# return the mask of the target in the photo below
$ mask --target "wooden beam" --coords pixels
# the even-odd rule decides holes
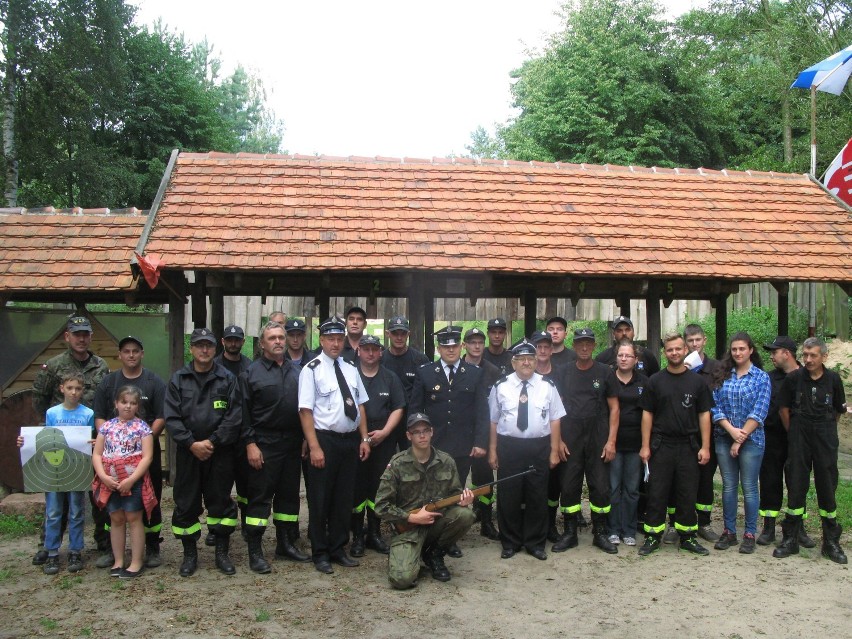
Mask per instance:
[[[169,367],[170,371],[176,371],[184,366],[184,347],[185,305],[184,299],[176,295],[172,295],[169,302],[168,331]],[[167,481],[172,485],[174,484],[174,477],[176,454],[176,447],[170,435],[166,441],[166,452],[168,463]]]
[[[223,350],[223,346],[221,340],[224,334],[225,323],[224,322],[224,302],[223,289],[217,286],[208,288],[208,293],[211,304],[211,316],[210,320],[211,324],[210,328],[213,334],[217,338],[216,351],[219,355]]]
[[[650,287],[646,297],[646,314],[647,336],[647,349],[658,359],[661,346],[661,329],[662,331],[660,308],[660,300],[659,293],[655,287]]]
[[[720,360],[723,356],[727,347],[728,332],[727,311],[727,293],[722,293],[717,296],[715,307],[716,312],[715,317],[716,339],[716,358]]]
[[[777,313],[778,317],[778,335],[789,335],[789,282],[770,282],[778,293],[778,309]]]
[[[620,311],[620,315],[630,317],[630,301],[631,297],[628,292],[622,292],[617,298]]]
[[[191,317],[194,328],[203,328],[207,326],[207,314],[206,291],[205,279],[202,273],[196,273],[195,281],[192,286],[191,299]]]
[[[407,296],[408,308],[408,316],[410,327],[409,345],[418,350],[424,353],[425,333],[425,306],[423,282],[420,276],[413,276]]]
[[[435,356],[434,326],[435,316],[435,299],[433,290],[425,291],[423,307],[424,329],[424,352],[430,360],[434,360]]]
[[[528,289],[522,298],[524,306],[524,336],[529,337],[536,329],[537,292],[533,289]],[[507,336],[511,341],[511,333]]]

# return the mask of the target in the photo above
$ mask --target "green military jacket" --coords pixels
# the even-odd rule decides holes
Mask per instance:
[[[429,502],[460,494],[463,490],[455,463],[451,456],[433,447],[431,459],[425,464],[421,464],[414,456],[411,448],[394,455],[384,472],[381,478],[375,501],[375,513],[385,521],[392,522],[406,521],[411,510],[421,507]]]
[[[33,384],[33,406],[43,422],[48,408],[63,402],[64,398],[59,389],[61,376],[68,371],[75,371],[81,373],[84,379],[84,388],[80,403],[93,409],[95,390],[102,380],[110,371],[105,360],[90,352],[90,358],[84,366],[72,356],[71,351],[67,351],[48,360],[41,368],[37,374]]]

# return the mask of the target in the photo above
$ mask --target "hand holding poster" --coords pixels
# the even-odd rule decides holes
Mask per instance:
[[[91,428],[87,426],[57,428],[51,427],[22,427],[21,432],[24,442],[21,452],[21,459],[25,492],[65,492],[90,490],[93,477],[91,437]]]

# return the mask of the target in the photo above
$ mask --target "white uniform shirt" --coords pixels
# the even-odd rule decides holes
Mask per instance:
[[[550,421],[561,419],[566,413],[563,404],[554,384],[542,378],[540,374],[534,373],[527,383],[528,400],[525,405],[518,403],[523,383],[515,372],[507,377],[501,379],[492,387],[489,397],[489,405],[490,421],[497,424],[497,435],[521,438],[541,438],[551,434]],[[528,410],[528,428],[524,431],[517,429],[518,410]]]
[[[359,410],[355,422],[347,418],[344,411],[344,402],[334,368],[334,360],[322,353],[302,368],[299,378],[298,400],[300,409],[304,408],[312,410],[316,430],[326,430],[342,433],[352,432],[357,429],[360,421],[360,412]],[[354,365],[338,357],[337,361],[349,386],[350,392],[357,407],[367,402],[369,398],[357,369]]]

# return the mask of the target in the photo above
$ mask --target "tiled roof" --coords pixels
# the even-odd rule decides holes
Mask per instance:
[[[125,291],[137,287],[129,264],[147,217],[147,212],[134,209],[113,210],[101,209],[84,209],[58,210],[52,209],[0,209],[0,293],[41,291],[52,293],[67,291]]]
[[[749,281],[784,280],[852,281],[852,221],[848,210],[807,176],[789,174],[440,159],[347,158],[180,153],[145,250],[164,259],[167,268],[219,270],[312,271],[331,269],[480,271],[558,275],[718,278]]]

